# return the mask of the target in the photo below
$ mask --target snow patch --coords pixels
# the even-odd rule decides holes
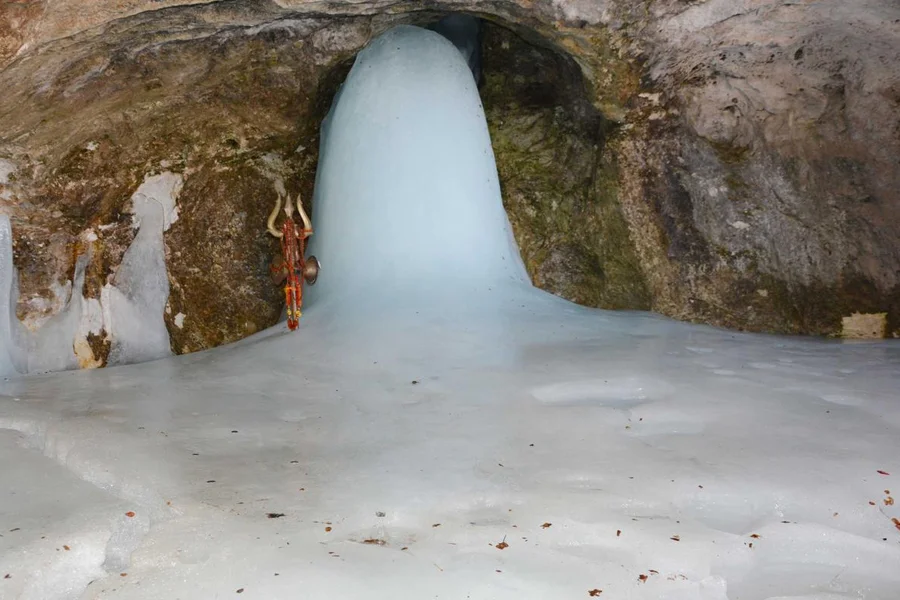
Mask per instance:
[[[643,99],[648,100],[652,105],[657,106],[660,104],[661,93],[645,93],[647,92],[638,94],[639,97]]]
[[[606,23],[609,19],[609,4],[608,0],[552,0],[552,4],[561,15],[568,21],[583,21],[589,24]]]
[[[262,156],[261,161],[258,167],[262,175],[269,179],[273,184],[276,194],[283,199],[287,194],[284,181],[284,177],[288,170],[283,160],[279,155],[270,152]]]

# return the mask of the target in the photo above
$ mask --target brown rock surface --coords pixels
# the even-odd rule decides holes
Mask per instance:
[[[12,217],[20,291],[18,316],[34,327],[64,306],[77,255],[85,251],[85,231],[96,234],[83,294],[97,299],[133,236],[126,203],[145,175],[168,170],[184,175],[179,219],[165,235],[171,294],[167,319],[174,352],[194,351],[234,340],[274,323],[280,310],[280,295],[268,278],[268,263],[278,246],[264,234],[265,218],[280,184],[291,194],[312,195],[320,121],[353,56],[373,36],[399,22],[426,24],[447,11],[470,11],[486,19],[484,97],[508,209],[529,271],[537,284],[578,302],[614,308],[651,308],[674,317],[751,330],[839,334],[844,316],[886,312],[886,335],[900,333],[900,6],[891,0],[741,1],[630,0],[356,1],[345,2],[237,0],[226,2],[68,0],[0,3],[0,200]],[[91,345],[102,355],[105,340],[95,338]]]

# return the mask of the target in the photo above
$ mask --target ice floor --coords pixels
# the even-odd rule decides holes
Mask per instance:
[[[248,598],[447,598],[582,598],[599,589],[606,598],[752,599],[779,598],[897,598],[900,593],[900,510],[890,499],[900,487],[900,345],[848,344],[735,334],[646,316],[579,309],[543,294],[523,291],[497,300],[503,319],[438,305],[398,320],[370,315],[338,323],[310,309],[298,334],[272,330],[238,345],[192,356],[94,372],[73,372],[5,382],[0,400],[3,488],[0,492],[0,597],[153,599]]]
[[[636,313],[612,313],[578,307],[528,287],[502,208],[487,132],[470,69],[453,45],[431,32],[399,27],[361,53],[328,119],[317,179],[314,248],[325,266],[298,331],[290,334],[283,325],[216,351],[115,368],[10,378],[0,385],[0,597],[28,600],[99,599],[196,600],[232,598],[280,599],[614,599],[719,600],[900,598],[900,424],[900,346],[895,342],[857,344],[737,334]]]

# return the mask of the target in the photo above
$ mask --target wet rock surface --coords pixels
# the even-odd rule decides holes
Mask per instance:
[[[845,316],[885,313],[884,335],[900,334],[900,73],[900,7],[889,0],[794,2],[574,1],[320,2],[292,1],[164,2],[6,3],[0,9],[0,200],[12,219],[20,293],[17,316],[34,329],[64,307],[71,293],[76,256],[92,252],[81,294],[98,300],[134,236],[128,202],[146,175],[168,171],[183,175],[178,219],[164,235],[171,292],[165,317],[175,353],[190,352],[229,342],[277,322],[282,296],[269,277],[269,264],[279,247],[265,232],[265,219],[280,189],[309,200],[314,184],[319,124],[355,53],[377,34],[398,23],[428,24],[450,11],[470,11],[486,20],[481,87],[510,219],[534,283],[580,303],[611,308],[649,308],[677,318],[758,331],[839,335]],[[95,365],[105,362],[110,332],[91,337]]]

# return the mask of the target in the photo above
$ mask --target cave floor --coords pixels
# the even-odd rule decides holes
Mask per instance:
[[[4,382],[0,391],[0,598],[328,598],[664,598],[669,599],[896,598],[900,585],[900,504],[891,504],[900,489],[900,344],[850,343],[744,334],[682,324],[644,313],[615,313],[579,308],[547,295],[508,296],[490,308],[432,306],[398,317],[372,312],[341,318],[319,305],[308,311],[295,334],[282,326],[213,351],[127,367],[26,377]]]

